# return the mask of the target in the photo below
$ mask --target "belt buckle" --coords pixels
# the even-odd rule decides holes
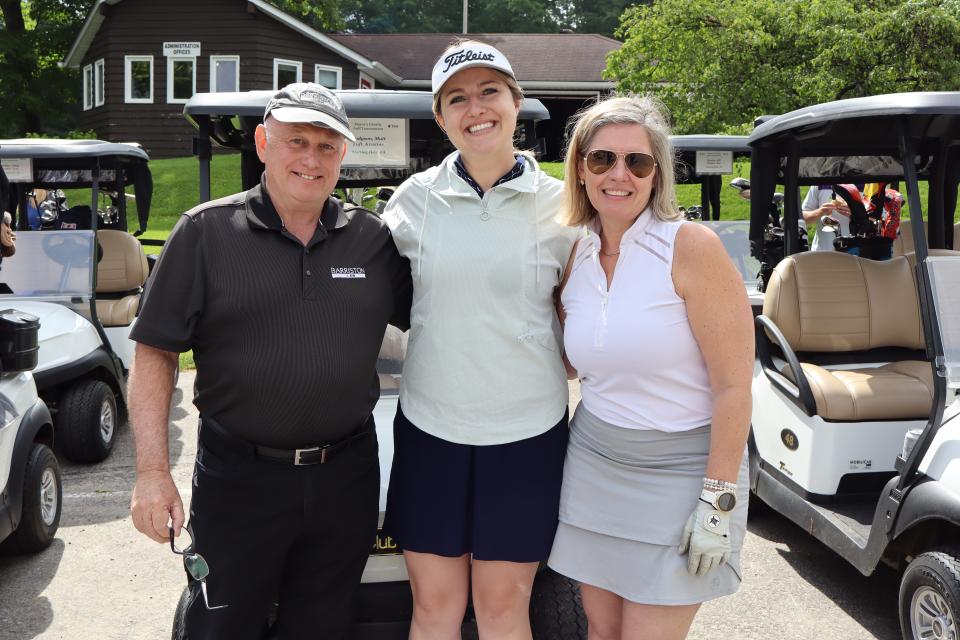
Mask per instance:
[[[314,462],[302,462],[301,455],[305,453],[312,453],[317,451],[321,452],[319,463],[322,464],[325,462],[326,447],[315,446],[310,448],[298,449],[295,450],[294,463],[295,466],[306,466],[312,464],[317,464]]]

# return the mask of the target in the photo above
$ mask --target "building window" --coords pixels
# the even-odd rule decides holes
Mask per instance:
[[[373,89],[375,85],[374,84],[373,79],[362,71],[360,73],[360,89]]]
[[[93,65],[87,65],[83,67],[83,109],[86,110],[93,108],[94,82]]]
[[[101,106],[105,103],[105,80],[104,76],[105,66],[104,59],[99,59],[94,64],[94,107]]]
[[[302,82],[302,63],[298,61],[294,61],[275,58],[273,68],[273,88],[276,90],[294,82]]]
[[[153,56],[125,56],[125,103],[153,103]]]
[[[196,91],[196,59],[192,57],[188,58],[171,57],[167,57],[167,103],[186,103]]]
[[[315,82],[320,85],[333,90],[338,90],[342,88],[342,69],[339,67],[328,66],[319,64],[315,66]]]
[[[210,56],[210,92],[239,91],[239,56]]]

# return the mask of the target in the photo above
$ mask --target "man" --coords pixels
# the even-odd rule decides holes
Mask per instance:
[[[347,208],[332,196],[348,140],[354,141],[343,106],[335,95],[319,85],[295,83],[275,93],[255,134],[256,151],[266,167],[259,185],[248,191],[201,205],[183,215],[174,229],[148,285],[132,337],[138,343],[130,376],[129,404],[137,451],[137,479],[130,506],[136,528],[155,541],[168,542],[168,520],[177,535],[185,521],[182,502],[169,471],[168,450],[169,405],[179,352],[193,349],[197,370],[194,401],[200,412],[200,431],[188,530],[194,547],[184,560],[191,580],[191,599],[185,618],[189,640],[259,638],[272,602],[280,602],[276,630],[284,638],[342,638],[349,623],[350,604],[374,539],[378,513],[379,469],[372,411],[380,391],[374,366],[387,322],[406,328],[411,292],[409,263],[399,256],[383,222],[361,208]]]
[[[801,206],[803,222],[807,225],[814,225],[816,227],[810,251],[834,251],[833,238],[839,235],[849,235],[849,226],[850,214],[849,207],[840,199],[834,197],[832,185],[811,185]],[[828,216],[839,223],[839,228],[826,226],[823,219]]]

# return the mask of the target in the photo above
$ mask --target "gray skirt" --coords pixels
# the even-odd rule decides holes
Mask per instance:
[[[632,602],[663,605],[695,604],[736,592],[741,582],[740,551],[746,531],[749,477],[746,453],[740,467],[738,478],[738,502],[729,525],[733,552],[728,563],[699,578],[687,572],[687,556],[677,552],[685,522],[696,506],[701,490],[709,452],[711,427],[707,426],[679,433],[630,429],[611,425],[591,414],[581,402],[572,420],[561,495],[559,525],[548,564],[554,570],[580,582],[608,590]]]

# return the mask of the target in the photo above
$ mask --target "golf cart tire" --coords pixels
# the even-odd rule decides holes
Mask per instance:
[[[960,546],[953,545],[919,555],[908,565],[902,577],[899,591],[900,620],[902,635],[905,640],[913,640],[927,636],[914,629],[915,596],[921,590],[927,590],[927,604],[933,606],[935,611],[951,615],[954,625],[960,624]],[[949,611],[942,610],[945,604]]]
[[[2,548],[5,553],[17,554],[38,552],[48,547],[54,539],[59,526],[62,504],[62,483],[59,465],[53,451],[43,443],[34,443],[27,462],[23,487],[23,508],[20,522],[11,536],[4,541]],[[52,496],[54,513],[50,524],[43,520],[44,495]],[[52,480],[54,487],[47,487],[44,492],[44,477],[49,472],[53,476],[46,479],[48,483]]]
[[[184,587],[175,610],[171,638],[171,640],[187,640],[185,625],[185,618],[188,607],[190,603],[191,595],[191,591],[189,585]]]
[[[115,442],[119,419],[116,396],[108,384],[99,380],[83,380],[69,387],[62,395],[58,403],[59,410],[55,419],[58,439],[66,456],[72,461],[80,463],[94,463],[102,461],[108,457]],[[112,416],[113,424],[108,439],[102,436],[101,412],[105,402],[108,406]]]
[[[587,620],[584,612],[578,583],[548,568],[538,573],[533,587],[530,615],[534,640],[587,640]]]

